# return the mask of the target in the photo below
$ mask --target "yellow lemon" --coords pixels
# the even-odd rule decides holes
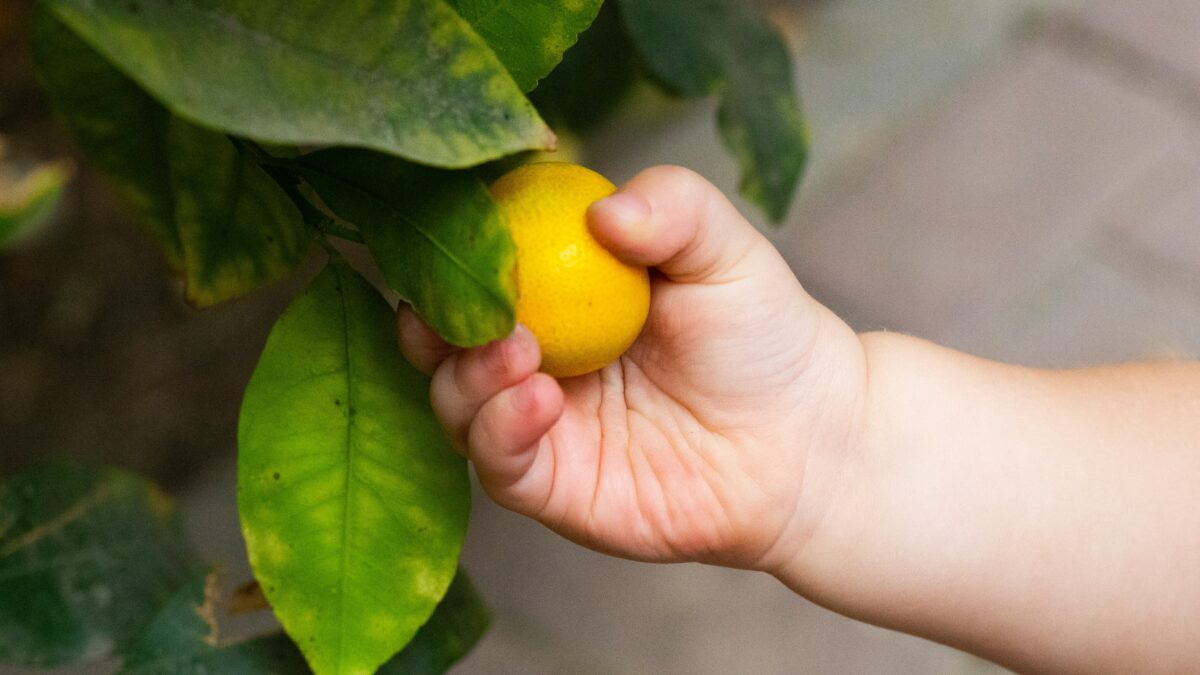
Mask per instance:
[[[517,320],[529,328],[538,340],[542,350],[542,371],[556,377],[569,377],[592,372],[617,359],[635,341],[646,319],[651,302],[648,269],[624,264],[598,243],[587,228],[586,211],[592,203],[615,192],[615,186],[599,174],[581,166],[564,163],[537,163],[524,165],[504,175],[491,186],[492,195],[507,217],[516,248],[518,293]]]

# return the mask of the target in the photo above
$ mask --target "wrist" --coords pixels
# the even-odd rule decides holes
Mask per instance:
[[[789,524],[778,535],[774,544],[755,568],[772,575],[801,594],[811,598],[822,581],[817,571],[825,567],[830,556],[824,544],[830,539],[827,531],[839,529],[847,493],[856,479],[864,447],[870,437],[869,420],[870,403],[868,391],[869,377],[866,344],[845,324],[839,320],[831,323],[823,344],[813,351],[822,355],[822,362],[810,364],[805,377],[797,386],[805,390],[807,400],[819,396],[819,403],[805,404],[807,414],[795,433],[782,440],[785,453],[803,453],[805,463],[793,486],[797,494]]]
[[[1011,630],[1010,621],[1025,617],[1023,599],[1044,593],[1038,580],[1025,578],[1020,547],[1005,543],[1020,531],[1006,513],[1012,491],[1036,493],[1045,467],[1031,468],[1005,443],[993,443],[1023,413],[1013,403],[1042,397],[1043,373],[984,361],[900,334],[872,333],[860,336],[868,369],[861,440],[844,462],[837,494],[808,547],[777,575],[788,586],[817,603],[852,618],[931,639],[990,658],[1016,663],[993,644],[997,636]]]
[[[912,489],[910,479],[896,467],[912,461],[901,456],[914,447],[911,438],[927,425],[921,402],[927,395],[920,390],[926,373],[911,372],[910,353],[919,341],[896,333],[874,332],[856,336],[862,355],[861,387],[850,433],[843,444],[814,447],[810,460],[813,471],[805,476],[806,505],[813,517],[804,541],[790,548],[791,555],[770,572],[789,587],[812,601],[847,615],[880,623],[874,595],[884,581],[879,575],[904,575],[904,560],[888,558],[900,553],[891,543],[897,538],[894,496]]]

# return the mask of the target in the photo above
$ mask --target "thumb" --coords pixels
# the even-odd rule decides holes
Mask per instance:
[[[589,224],[593,235],[619,258],[631,264],[657,267],[668,278],[683,283],[712,282],[739,276],[755,252],[770,247],[766,239],[747,221],[715,186],[693,171],[678,166],[660,166],[644,170],[612,195],[593,204],[588,210]]]

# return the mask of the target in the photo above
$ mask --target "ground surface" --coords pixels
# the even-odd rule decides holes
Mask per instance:
[[[814,158],[802,196],[785,225],[768,231],[810,291],[858,327],[903,330],[989,357],[1037,365],[1062,366],[1152,356],[1196,356],[1200,349],[1200,44],[1200,4],[1190,0],[1072,2],[1068,0],[840,0],[809,10],[779,10],[797,43],[799,83],[813,124]],[[233,499],[232,425],[242,384],[287,288],[198,315],[178,305],[159,267],[128,263],[155,260],[149,243],[106,204],[101,189],[89,182],[73,203],[72,222],[35,245],[0,257],[0,458],[9,467],[47,447],[110,458],[152,470],[181,488],[192,530],[237,574],[246,572]],[[993,667],[939,646],[849,621],[798,599],[768,577],[695,566],[652,566],[609,559],[572,546],[540,527],[498,509],[479,497],[464,559],[497,615],[492,633],[458,669],[459,673],[792,673],[917,674],[997,672]],[[632,113],[592,140],[589,162],[619,182],[649,164],[672,162],[691,166],[734,193],[737,172],[715,137],[711,104],[693,104],[651,118]],[[49,135],[36,110],[20,110],[0,95],[2,132]],[[170,463],[146,449],[178,447]]]

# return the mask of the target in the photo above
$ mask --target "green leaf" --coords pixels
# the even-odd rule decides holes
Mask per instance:
[[[779,221],[785,216],[806,162],[808,142],[805,122],[794,91],[789,53],[781,37],[742,0],[619,0],[624,20],[634,42],[654,73],[685,96],[720,95],[718,122],[723,138],[738,159],[743,171],[741,193],[764,208],[772,220]]]
[[[218,626],[219,596],[218,574],[212,572],[193,580],[177,593],[150,624],[127,658],[122,675],[199,675],[206,673],[225,675],[290,675],[307,671],[303,657],[292,641],[282,634],[269,635],[233,644],[222,644]]]
[[[112,178],[117,192],[130,203],[160,240],[172,267],[186,276],[188,300],[199,307],[243,294],[264,284],[284,277],[302,261],[309,240],[293,204],[258,167],[240,157],[228,139],[175,118],[70,31],[40,4],[32,19],[31,38],[42,79],[62,119],[88,155]]]
[[[17,237],[34,230],[50,217],[74,171],[72,163],[67,160],[42,163],[18,178],[11,179],[4,166],[0,164],[0,247]]]
[[[429,169],[366,150],[331,149],[303,157],[299,170],[334,212],[357,226],[389,284],[448,342],[461,346],[477,346],[507,335],[514,327],[517,292],[515,281],[515,248],[504,217],[483,184],[469,173]]]
[[[604,0],[450,0],[457,10],[490,45],[523,91],[529,91],[559,63],[565,51],[575,43],[577,36],[593,22]]]
[[[42,3],[36,4],[29,25],[32,52],[40,79],[61,121],[88,157],[109,179],[118,196],[130,206],[142,222],[161,244],[168,262],[174,270],[182,270],[182,247],[175,228],[167,146],[168,112],[60,22]]]
[[[456,662],[468,653],[483,636],[490,625],[490,614],[465,572],[460,569],[447,593],[428,622],[423,626],[404,650],[380,669],[377,675],[432,675],[444,673]]]
[[[553,147],[553,136],[484,40],[443,0],[346,0],[334,3],[299,3],[283,0],[44,0],[68,26],[175,113],[210,128],[270,143],[333,144],[368,147],[436,166],[464,167],[524,149]]]
[[[453,578],[469,511],[470,492],[465,461],[450,449],[428,405],[428,380],[405,362],[394,341],[394,314],[377,292],[343,262],[334,261],[281,317],[271,334],[245,395],[239,428],[239,509],[253,570],[278,617],[318,675],[371,673],[406,644],[431,614]]]
[[[195,567],[180,534],[173,504],[150,482],[120,470],[89,469],[70,465],[52,465],[25,472],[0,485],[0,661],[42,667],[98,659],[130,645],[176,589],[190,576]]]
[[[242,155],[228,138],[175,118],[171,124],[169,138],[171,176],[175,195],[176,221],[184,255],[187,299],[193,304],[202,307],[243,295],[264,285],[288,277],[304,259],[309,247],[310,235],[296,206],[274,180],[250,158]]]
[[[579,35],[578,42],[564,54],[561,64],[550,73],[529,96],[545,119],[555,128],[566,128],[578,133],[584,133],[606,118],[621,102],[636,80],[637,62],[632,44],[612,4],[606,4],[589,29]]]

